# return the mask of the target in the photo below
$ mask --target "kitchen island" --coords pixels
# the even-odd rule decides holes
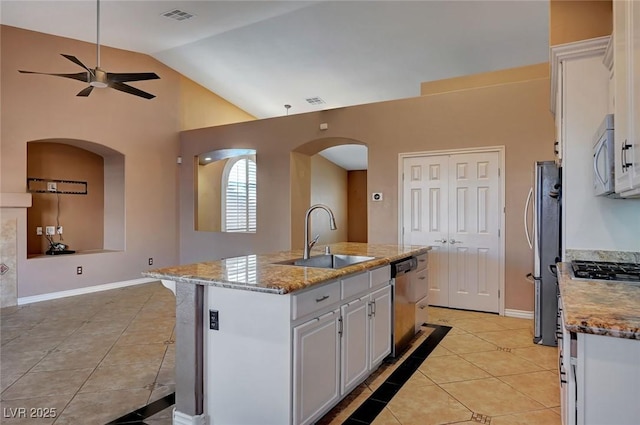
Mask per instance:
[[[324,268],[293,265],[293,261],[302,257],[301,249],[262,255],[251,255],[152,270],[143,275],[176,283],[176,404],[173,424],[310,424],[327,412],[376,369],[391,350],[392,316],[392,293],[390,263],[407,257],[425,254],[430,247],[356,243],[330,244],[330,253],[347,256],[357,262],[336,268]],[[323,251],[311,252],[312,257],[319,257]]]
[[[570,263],[558,263],[559,302],[559,377],[561,389],[561,411],[563,425],[574,424],[636,424],[640,415],[640,405],[638,395],[640,391],[640,285],[622,282],[586,280],[573,278]]]

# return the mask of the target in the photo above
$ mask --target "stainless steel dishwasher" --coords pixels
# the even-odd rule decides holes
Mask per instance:
[[[391,263],[391,275],[393,279],[393,306],[394,310],[393,319],[393,346],[391,356],[396,357],[400,355],[406,348],[415,335],[416,301],[418,300],[414,299],[416,280],[415,276],[417,267],[417,259],[414,257],[409,257]]]

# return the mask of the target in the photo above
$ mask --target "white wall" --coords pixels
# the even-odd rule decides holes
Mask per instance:
[[[591,250],[640,251],[640,200],[623,200],[597,197],[592,194],[593,174],[593,136],[604,117],[608,112],[608,90],[609,72],[602,62],[602,56],[588,58],[569,60],[564,64],[566,98],[565,113],[566,136],[563,148],[563,245],[563,249]]]

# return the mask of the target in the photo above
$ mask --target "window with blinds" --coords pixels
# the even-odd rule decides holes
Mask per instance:
[[[256,232],[256,210],[257,204],[256,177],[256,163],[254,158],[249,156],[242,156],[227,164],[230,168],[227,175],[225,172],[227,180],[225,186],[223,219],[224,229],[222,230],[229,232]]]

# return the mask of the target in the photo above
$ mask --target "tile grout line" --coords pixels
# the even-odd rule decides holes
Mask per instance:
[[[395,369],[390,375],[343,423],[343,425],[358,425],[371,424],[387,405],[395,395],[410,378],[452,328],[449,326],[425,324],[436,329],[409,354],[407,358],[399,365]]]

